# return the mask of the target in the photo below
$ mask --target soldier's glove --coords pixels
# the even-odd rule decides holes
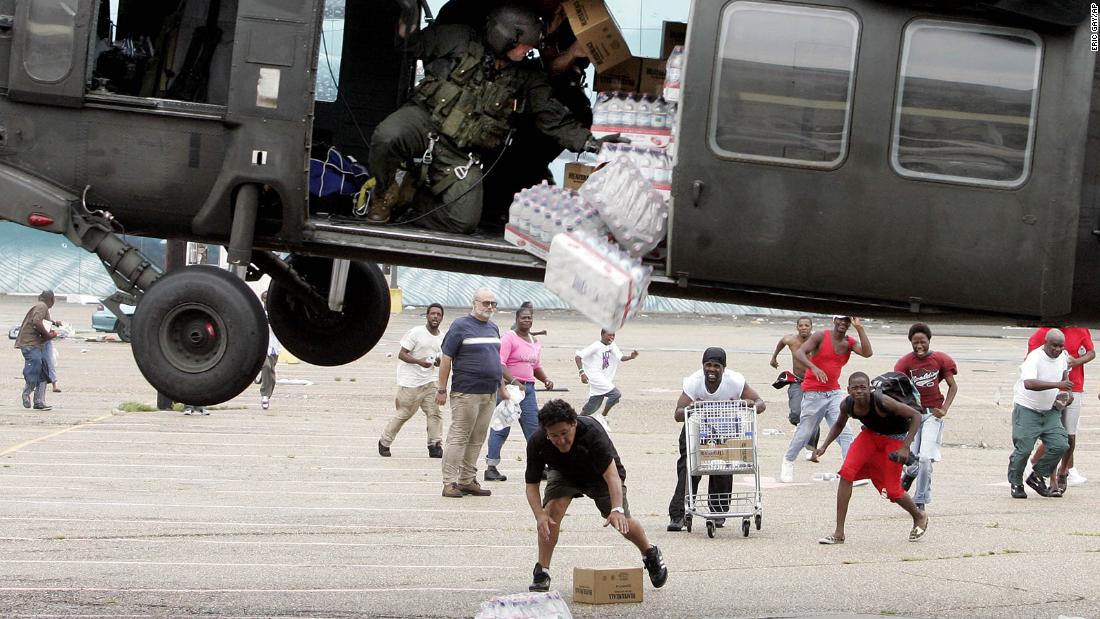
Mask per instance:
[[[614,133],[598,138],[591,136],[587,140],[584,148],[585,152],[598,153],[604,144],[611,143],[617,143],[630,144],[631,140],[622,136],[618,133]]]

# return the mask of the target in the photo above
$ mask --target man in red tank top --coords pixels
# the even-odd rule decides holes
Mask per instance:
[[[802,384],[803,396],[800,420],[782,461],[780,476],[780,482],[792,483],[795,458],[810,436],[824,419],[832,426],[839,416],[839,407],[846,395],[839,385],[841,370],[848,361],[852,353],[868,358],[874,353],[865,330],[857,318],[846,316],[833,316],[833,329],[827,332],[821,331],[814,333],[795,353],[796,360],[808,367]],[[844,458],[853,439],[853,433],[846,427],[838,438]],[[858,341],[847,335],[848,327],[854,327],[859,337]]]

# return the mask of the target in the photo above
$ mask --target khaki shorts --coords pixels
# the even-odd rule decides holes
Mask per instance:
[[[1084,397],[1084,393],[1080,392],[1073,393],[1073,401],[1061,412],[1061,419],[1064,427],[1069,435],[1076,435],[1078,430],[1081,411],[1081,407]]]
[[[543,498],[543,508],[552,500],[565,497],[576,498],[587,496],[594,500],[600,513],[604,518],[608,518],[611,512],[611,499],[606,484],[600,483],[582,488],[574,485],[556,470],[550,469],[547,473],[547,480]],[[626,518],[630,517],[626,486],[624,482],[622,486],[623,498],[623,507]]]

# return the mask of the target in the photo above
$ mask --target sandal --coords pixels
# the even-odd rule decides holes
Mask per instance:
[[[829,545],[837,545],[845,543],[845,538],[839,538],[831,534],[827,536],[818,540],[818,544]]]
[[[914,526],[911,531],[908,539],[910,542],[914,542],[922,538],[925,534],[930,523],[930,521],[926,521],[926,523],[923,528],[919,526]]]
[[[1059,498],[1063,497],[1065,490],[1064,486],[1054,486],[1049,489],[1049,496],[1053,498]]]

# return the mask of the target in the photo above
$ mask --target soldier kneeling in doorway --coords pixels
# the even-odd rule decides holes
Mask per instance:
[[[484,169],[501,157],[518,119],[527,114],[540,132],[556,140],[565,150],[597,152],[603,142],[619,142],[618,135],[597,139],[554,98],[546,72],[521,61],[542,41],[544,23],[531,9],[507,3],[490,12],[484,33],[460,24],[438,24],[407,36],[409,51],[424,61],[426,77],[417,87],[410,101],[384,120],[372,135],[369,165],[375,181],[365,213],[368,223],[388,224],[402,191],[395,178],[402,165],[413,160],[418,164],[407,173],[417,185],[416,214],[409,221],[435,230],[465,234],[473,232],[481,219]]]

